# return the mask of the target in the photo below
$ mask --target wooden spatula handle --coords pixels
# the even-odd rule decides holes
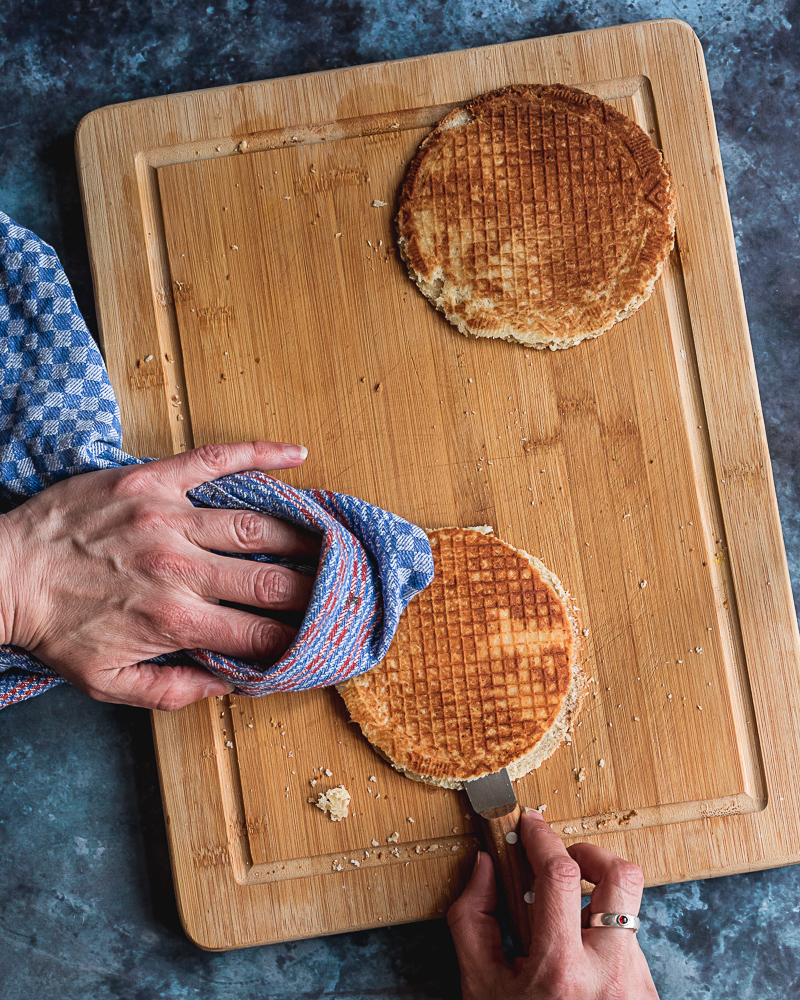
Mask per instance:
[[[525,955],[529,951],[533,921],[533,906],[525,902],[524,894],[533,888],[533,877],[522,842],[519,838],[520,810],[519,804],[483,811],[481,815],[487,847],[502,885],[516,938],[515,944]],[[510,844],[508,834],[512,835]]]

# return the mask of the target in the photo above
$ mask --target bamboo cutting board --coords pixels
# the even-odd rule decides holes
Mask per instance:
[[[523,804],[547,807],[547,817],[566,839],[590,838],[640,863],[650,884],[796,862],[799,645],[702,52],[693,32],[681,21],[658,21],[142,101],[98,110],[80,124],[77,151],[105,352],[122,410],[128,450],[162,456],[205,442],[259,438],[303,442],[310,451],[304,468],[279,475],[292,484],[351,492],[427,527],[491,523],[502,538],[541,557],[576,595],[584,623],[584,667],[594,684],[571,743],[517,786]],[[351,724],[334,690],[252,699],[231,696],[153,718],[179,907],[188,935],[205,948],[222,949],[437,916],[456,897],[471,867],[478,828],[463,795],[409,782],[378,758]],[[419,142],[455,103],[514,82],[567,83],[596,93],[636,120],[665,152],[678,192],[677,246],[653,296],[635,315],[599,339],[560,353],[462,337],[416,292],[396,254],[393,227],[398,186]],[[333,824],[306,799],[341,782],[353,793],[352,817]]]

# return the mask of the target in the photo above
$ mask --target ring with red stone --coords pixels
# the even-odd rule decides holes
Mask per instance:
[[[630,914],[618,913],[591,913],[589,920],[589,927],[602,927],[624,929],[636,932],[640,929],[640,920],[638,916]]]

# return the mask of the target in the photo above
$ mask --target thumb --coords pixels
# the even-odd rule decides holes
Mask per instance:
[[[510,967],[502,951],[500,929],[493,915],[497,902],[497,895],[492,861],[487,853],[479,851],[471,878],[461,895],[450,907],[447,917],[461,969],[465,995],[489,996],[499,967],[507,971]]]
[[[234,685],[217,677],[210,672],[198,666],[172,666],[147,663],[138,663],[123,668],[114,675],[106,679],[102,696],[103,700],[151,709],[166,711],[172,711],[209,697],[230,693],[234,689]]]

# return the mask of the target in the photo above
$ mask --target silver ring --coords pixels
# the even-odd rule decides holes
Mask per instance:
[[[589,927],[604,927],[625,929],[637,932],[640,927],[640,920],[638,916],[630,914],[616,913],[591,913],[589,921]]]

